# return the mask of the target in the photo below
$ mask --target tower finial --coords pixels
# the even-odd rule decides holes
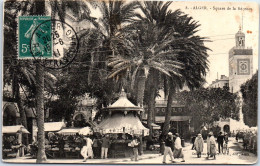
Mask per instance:
[[[241,29],[243,32],[243,11],[242,13],[242,18],[241,25]]]
[[[122,87],[120,95],[120,97],[126,97],[126,94],[123,87]]]

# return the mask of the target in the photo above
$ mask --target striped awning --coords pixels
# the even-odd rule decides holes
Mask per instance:
[[[52,132],[59,131],[66,126],[64,122],[45,122],[44,125],[44,131],[47,132]],[[38,131],[38,129],[36,125],[35,127],[35,131]]]
[[[93,133],[92,129],[89,127],[84,127],[82,128],[64,128],[56,133],[59,133],[57,134],[66,135],[76,135],[77,133],[81,135],[92,135]]]
[[[9,134],[17,133],[21,131],[22,133],[29,134],[30,132],[22,125],[18,125],[14,126],[2,126],[2,133]]]
[[[132,113],[129,113],[126,115],[118,113],[117,114],[113,114],[105,119],[99,124],[96,126],[95,131],[99,132],[108,133],[123,133],[136,134],[140,134],[144,133],[144,135],[147,135],[149,133],[149,129],[145,128],[141,122],[139,118]]]

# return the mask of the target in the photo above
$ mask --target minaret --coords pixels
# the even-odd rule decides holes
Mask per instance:
[[[241,30],[241,26],[235,36],[235,44],[236,44],[229,52],[229,82],[230,92],[234,93],[240,91],[240,86],[245,82],[252,77],[253,73],[253,50],[250,48],[246,48],[245,45],[245,35]]]
[[[235,45],[229,52],[229,82],[230,92],[234,93],[238,92],[239,98],[239,104],[239,125],[242,129],[245,126],[243,118],[242,108],[242,104],[243,100],[242,99],[242,95],[240,91],[240,86],[252,77],[253,73],[253,50],[250,48],[246,48],[245,45],[245,35],[242,31],[240,25],[239,31],[236,33],[235,38]]]
[[[245,34],[241,31],[241,27],[240,25],[239,30],[236,34],[235,37],[236,44],[236,48],[244,49],[245,47]]]

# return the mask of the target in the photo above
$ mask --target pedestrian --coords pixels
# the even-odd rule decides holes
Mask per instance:
[[[107,159],[107,157],[108,149],[111,143],[109,137],[108,133],[107,135],[104,135],[106,136],[102,139],[101,152],[101,158],[104,159],[102,158]]]
[[[100,151],[99,143],[99,139],[98,141],[97,136],[94,136],[93,143],[93,148],[94,158],[98,158],[99,156],[99,149]]]
[[[194,143],[195,143],[196,136],[194,135],[193,135],[191,140],[192,144],[192,149],[191,149],[192,151],[195,147]]]
[[[198,135],[195,140],[194,143],[195,149],[197,153],[197,157],[200,158],[201,156],[201,154],[203,151],[204,142],[201,134],[198,134]]]
[[[229,140],[225,138],[224,145],[223,144],[224,153],[222,154],[227,154],[228,156],[229,152],[228,141]]]
[[[228,142],[228,133],[225,133],[224,136],[224,141],[227,142]]]
[[[174,151],[175,147],[174,149],[175,145],[176,136],[174,134],[172,137],[172,145],[171,148],[173,153]]]
[[[153,147],[154,143],[152,137],[149,136],[147,139],[146,146],[146,150],[153,150]]]
[[[209,148],[209,156],[214,158],[215,160],[216,158],[216,142],[214,136],[212,132],[210,132],[209,135],[209,137],[210,135],[208,144]]]
[[[164,152],[163,163],[166,164],[166,156],[169,154],[171,158],[171,161],[174,162],[173,159],[174,161],[172,149],[171,148],[173,141],[172,137],[173,135],[170,131],[166,137],[165,142]]]
[[[223,147],[224,139],[225,139],[223,134],[221,133],[223,132],[220,132],[217,138],[218,148],[219,153],[223,153]]]
[[[59,154],[60,158],[64,157],[65,151],[64,153],[65,140],[64,142],[63,136],[59,136],[58,141]]]
[[[212,135],[208,134],[207,137],[207,156],[208,160],[210,156],[210,136]]]
[[[92,140],[88,137],[87,137],[85,138],[84,139],[86,144],[84,145],[81,151],[81,154],[84,158],[83,162],[87,162],[85,161],[89,158],[93,158],[93,154],[92,145],[93,144]]]
[[[131,144],[131,146],[133,149],[133,154],[131,158],[132,162],[133,160],[138,161],[138,147],[139,143],[136,136],[133,136],[133,138],[130,144]]]
[[[183,151],[181,143],[181,141],[180,137],[178,133],[175,134],[176,137],[174,145],[174,150],[173,155],[174,153],[174,158],[182,158],[182,161],[180,162],[185,162],[184,157]]]
[[[33,141],[31,146],[31,150],[32,158],[38,157],[37,156],[38,146],[38,142],[36,137],[33,137]]]

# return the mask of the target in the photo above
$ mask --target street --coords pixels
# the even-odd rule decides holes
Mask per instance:
[[[242,142],[237,143],[235,139],[233,138],[229,138],[229,155],[219,154],[216,156],[216,160],[210,159],[209,160],[205,157],[207,157],[206,153],[207,149],[206,147],[206,143],[204,143],[204,149],[201,158],[197,158],[197,156],[195,150],[191,150],[192,145],[190,143],[186,143],[186,145],[183,150],[185,157],[185,161],[187,162],[181,162],[180,163],[181,159],[175,159],[173,163],[170,162],[170,158],[171,157],[167,156],[166,164],[253,164],[257,162],[257,156],[254,154],[243,150],[242,147]],[[105,159],[90,159],[86,161],[88,162],[83,162],[83,159],[48,159],[48,163],[65,163],[86,164],[91,163],[116,164],[162,164],[163,156],[164,155],[156,154],[145,154],[141,156],[139,161],[131,161],[131,159],[127,158],[109,159],[103,160]],[[4,162],[15,163],[35,163],[37,159],[31,159],[27,157],[19,157],[21,158],[11,159],[7,159],[3,160]]]

